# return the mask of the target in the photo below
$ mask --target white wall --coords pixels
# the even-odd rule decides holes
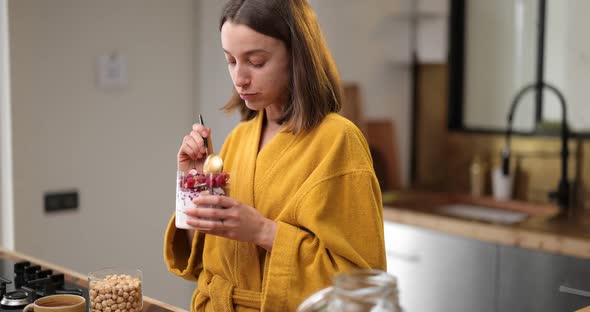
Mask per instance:
[[[10,108],[9,60],[8,19],[8,9],[6,0],[0,0],[0,246],[9,249],[14,247],[13,197],[12,190],[12,150]]]
[[[448,57],[448,30],[449,0],[416,0],[416,12],[417,22],[416,37],[416,48],[418,56],[419,63],[447,63]]]
[[[160,1],[156,0],[101,1],[57,0],[11,0],[9,4],[11,37],[12,111],[14,151],[15,249],[84,273],[106,266],[115,265],[138,267],[144,271],[144,287],[146,295],[183,307],[187,309],[194,286],[168,274],[162,258],[163,233],[174,206],[175,156],[182,137],[190,127],[196,112],[195,99],[198,89],[195,71],[197,67],[196,3],[191,0]],[[115,51],[128,58],[129,87],[115,92],[107,92],[97,89],[95,82],[95,64],[97,56]],[[79,211],[47,215],[43,211],[43,192],[77,187],[80,192]]]
[[[225,138],[233,128],[239,121],[239,115],[236,111],[229,116],[219,110],[229,99],[232,93],[233,86],[228,71],[226,62],[221,45],[219,26],[219,20],[222,9],[226,1],[214,0],[199,0],[200,5],[198,23],[199,37],[198,78],[200,91],[197,95],[197,102],[199,106],[199,111],[203,114],[204,122],[208,127],[212,128],[213,146],[217,153],[221,147]]]

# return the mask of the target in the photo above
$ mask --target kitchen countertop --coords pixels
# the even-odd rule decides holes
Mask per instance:
[[[590,216],[580,216],[568,219],[552,219],[558,210],[555,206],[547,204],[535,204],[515,201],[501,202],[496,201],[491,198],[475,198],[469,196],[445,193],[415,192],[404,192],[399,194],[393,202],[384,206],[384,220],[433,230],[488,242],[575,257],[590,259]],[[463,203],[491,207],[530,213],[531,217],[522,222],[510,225],[500,224],[454,217],[440,211],[436,208],[449,203]]]
[[[39,265],[45,269],[50,269],[55,272],[59,272],[64,274],[66,280],[82,287],[87,288],[88,284],[87,276],[83,274],[52,264],[42,260],[38,259],[19,253],[0,248],[0,258],[18,261],[28,261]],[[144,294],[143,299],[143,311],[148,312],[167,312],[171,311],[178,312],[183,312],[187,310],[176,307],[146,296]]]

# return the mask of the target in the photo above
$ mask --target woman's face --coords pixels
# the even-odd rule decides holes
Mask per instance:
[[[221,32],[222,45],[228,65],[229,72],[235,88],[248,107],[253,110],[259,110],[267,108],[279,116],[288,97],[288,87],[290,72],[288,51],[284,43],[277,39],[257,32],[247,26],[226,21],[222,27]]]

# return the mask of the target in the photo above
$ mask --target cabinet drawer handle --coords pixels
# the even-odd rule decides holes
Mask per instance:
[[[587,291],[569,287],[568,286],[560,285],[559,290],[561,292],[576,295],[586,297],[590,297],[590,291]]]
[[[405,261],[414,263],[418,263],[420,261],[420,257],[416,254],[406,254],[393,251],[389,250],[391,251],[386,251],[386,255],[389,257],[399,259]]]

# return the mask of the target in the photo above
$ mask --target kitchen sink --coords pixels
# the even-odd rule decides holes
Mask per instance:
[[[529,214],[524,212],[510,210],[476,205],[456,203],[457,204],[449,204],[437,207],[440,212],[447,215],[468,219],[506,225],[515,224],[524,221],[529,217]]]

